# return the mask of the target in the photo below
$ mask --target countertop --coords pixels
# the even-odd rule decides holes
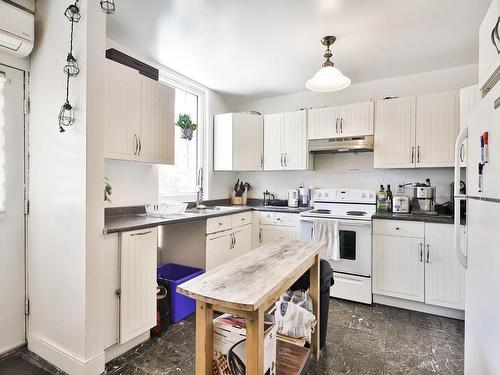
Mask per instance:
[[[413,221],[433,223],[454,224],[454,219],[453,215],[439,213],[435,215],[428,215],[404,214],[399,214],[388,212],[378,212],[372,215],[372,219],[393,220],[409,221]]]
[[[307,207],[299,207],[299,208],[275,206],[250,205],[242,206],[233,206],[226,204],[232,209],[215,211],[213,210],[201,210],[194,213],[192,209],[182,214],[163,217],[154,217],[146,214],[143,206],[114,208],[106,210],[105,221],[104,234],[108,234],[149,228],[158,226],[198,220],[205,220],[209,218],[229,215],[256,210],[257,211],[288,213],[298,213],[312,209]]]

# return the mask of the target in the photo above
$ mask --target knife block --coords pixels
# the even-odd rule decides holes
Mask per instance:
[[[231,193],[231,204],[234,205],[246,205],[247,203],[247,191],[244,192],[241,197],[237,197],[235,192],[234,189]]]

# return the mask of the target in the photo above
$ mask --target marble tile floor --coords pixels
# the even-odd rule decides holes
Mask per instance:
[[[463,374],[463,349],[464,325],[461,321],[379,305],[368,306],[342,300],[330,299],[329,322],[326,347],[323,351],[319,362],[312,362],[308,370],[308,375],[336,375],[340,374],[361,375],[426,375],[435,374],[458,375]],[[195,320],[193,316],[173,326],[159,339],[153,338],[107,364],[105,373],[120,375],[181,374],[194,375],[194,342]],[[28,352],[26,348],[21,348],[13,353],[0,358],[0,374],[63,374],[43,360]],[[16,362],[24,366],[19,372],[11,372]]]

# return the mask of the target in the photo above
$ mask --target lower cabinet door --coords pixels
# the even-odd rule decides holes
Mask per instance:
[[[373,293],[415,301],[424,302],[424,239],[418,238],[378,235],[373,235]]]
[[[230,252],[230,258],[233,259],[240,256],[245,254],[252,249],[252,225],[246,225],[239,228],[233,232],[234,239],[233,242],[233,247]]]
[[[157,228],[141,230],[122,233],[120,237],[120,343],[124,343],[156,326],[156,291],[157,283],[156,277],[157,259]]]
[[[287,227],[273,226],[261,225],[259,232],[259,236],[260,244],[262,244],[273,241],[278,240],[294,240],[299,239],[300,235],[300,230],[296,227]]]
[[[465,293],[464,289],[465,279],[465,270],[458,261],[454,246],[454,229],[453,225],[445,224],[425,223],[425,230],[425,302],[429,304],[458,309],[464,309],[464,303]]]
[[[210,270],[219,266],[227,262],[230,258],[230,249],[232,242],[232,236],[229,231],[225,232],[207,236],[206,245],[206,271]]]

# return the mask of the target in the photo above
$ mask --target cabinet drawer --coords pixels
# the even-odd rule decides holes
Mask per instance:
[[[298,214],[283,213],[271,212],[260,212],[259,220],[260,218],[260,224],[267,225],[274,225],[294,227],[299,227],[300,223],[300,215]]]
[[[252,223],[252,214],[250,210],[249,212],[245,212],[237,214],[231,215],[232,221],[232,228],[235,228]]]
[[[211,218],[207,219],[206,233],[208,234],[218,232],[225,230],[231,229],[232,225],[232,216],[230,215],[225,215],[227,216],[223,216]]]
[[[409,237],[424,238],[424,223],[422,222],[398,221],[394,220],[374,220],[373,225],[373,233],[383,235],[396,236]]]

